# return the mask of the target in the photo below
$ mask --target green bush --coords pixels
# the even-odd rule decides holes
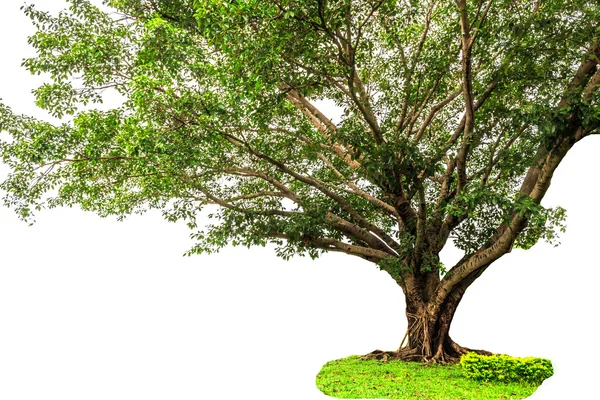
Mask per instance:
[[[483,356],[475,353],[469,353],[462,356],[460,363],[463,373],[465,377],[479,381],[522,382],[527,382],[539,384],[553,375],[554,371],[550,360],[530,357],[524,358],[518,358],[502,355]]]

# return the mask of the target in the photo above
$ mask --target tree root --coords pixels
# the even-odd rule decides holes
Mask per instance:
[[[459,345],[455,342],[452,339],[448,338],[450,347],[459,357],[467,353],[472,352],[482,355],[492,355],[494,354],[488,351],[467,348]]]
[[[490,351],[468,349],[457,344],[448,337],[448,341],[437,351],[435,355],[429,357],[424,355],[422,349],[404,347],[396,351],[389,351],[375,350],[361,357],[362,360],[370,360],[374,359],[385,363],[391,360],[396,360],[446,365],[451,364],[455,364],[459,362],[462,355],[471,352],[483,355],[493,355]]]
[[[418,362],[422,360],[423,356],[415,349],[402,349],[398,351],[388,351],[376,350],[361,357],[362,360],[366,360],[375,359],[384,362],[391,360],[413,361]]]

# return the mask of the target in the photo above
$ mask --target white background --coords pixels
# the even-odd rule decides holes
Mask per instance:
[[[217,255],[181,257],[192,244],[185,225],[165,223],[157,212],[119,222],[74,209],[51,210],[40,213],[33,228],[19,221],[11,210],[0,207],[0,399],[85,399],[326,399],[315,386],[315,376],[326,361],[380,349],[396,349],[405,331],[404,303],[399,287],[373,264],[341,254],[326,255],[316,261],[300,258],[282,261],[269,248],[227,248]],[[576,145],[559,168],[543,204],[564,206],[568,211],[568,230],[557,249],[541,242],[528,252],[517,250],[495,263],[467,292],[453,323],[451,336],[462,345],[518,356],[538,356],[552,359],[556,374],[541,387],[531,399],[600,399],[597,389],[599,349],[598,312],[598,228],[600,221],[597,194],[599,171],[600,137],[591,137]],[[18,112],[44,116],[34,105],[30,91],[42,81],[20,67],[21,58],[32,55],[25,38],[34,31],[19,9],[21,1],[5,0],[0,3],[0,55],[0,97]],[[443,252],[443,260],[448,266],[461,255],[449,247]],[[62,1],[36,0],[42,9],[61,9]]]

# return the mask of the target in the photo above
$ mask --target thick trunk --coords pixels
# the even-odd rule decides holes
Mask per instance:
[[[431,314],[427,303],[422,302],[407,298],[406,316],[408,323],[406,339],[401,345],[397,352],[399,357],[407,360],[422,361],[451,362],[457,361],[466,350],[452,341],[449,335],[450,327],[453,318],[460,298],[453,301],[448,301],[442,306],[437,314]]]
[[[450,327],[457,308],[467,288],[484,271],[481,270],[455,288],[447,297],[443,304],[434,307],[432,302],[436,299],[432,296],[431,277],[423,276],[419,278],[405,282],[406,314],[408,325],[407,330],[397,351],[390,351],[386,352],[377,350],[363,357],[374,358],[382,360],[399,359],[410,361],[445,363],[455,363],[459,361],[461,356],[467,352],[471,351],[483,354],[492,354],[486,351],[468,349],[457,344],[450,338]]]

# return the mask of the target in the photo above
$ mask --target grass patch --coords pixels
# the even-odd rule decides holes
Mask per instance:
[[[533,394],[539,385],[527,383],[478,382],[463,377],[460,365],[443,366],[391,360],[386,363],[376,360],[361,360],[359,356],[353,356],[343,359],[331,361],[325,364],[316,377],[317,386],[324,394],[338,398],[368,399],[366,398],[408,400],[412,399],[429,400],[515,400],[525,398]]]

